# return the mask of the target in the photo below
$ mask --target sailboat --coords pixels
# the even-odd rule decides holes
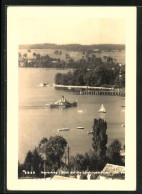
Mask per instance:
[[[100,113],[106,113],[106,111],[104,105],[102,104],[99,110]]]

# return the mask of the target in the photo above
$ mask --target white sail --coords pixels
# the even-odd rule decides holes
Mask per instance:
[[[102,104],[100,109],[99,112],[103,113],[107,113],[106,112],[104,105]]]

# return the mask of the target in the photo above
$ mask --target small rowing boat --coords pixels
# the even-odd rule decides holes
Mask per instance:
[[[69,131],[69,128],[60,128],[62,129],[58,129],[58,131]]]
[[[77,127],[77,129],[84,129],[84,127]]]
[[[81,110],[76,111],[79,113],[83,113],[83,110],[79,109]]]
[[[94,132],[92,131],[87,131],[87,134],[92,134]]]

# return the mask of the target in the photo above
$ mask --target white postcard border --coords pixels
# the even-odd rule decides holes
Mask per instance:
[[[9,6],[7,10],[7,189],[12,190],[85,190],[136,190],[136,7],[32,7]],[[18,59],[18,22],[21,17],[33,17],[38,18],[55,17],[86,17],[91,18],[95,17],[102,18],[124,18],[126,23],[125,33],[126,41],[126,98],[125,96],[126,104],[126,123],[125,134],[126,156],[126,176],[125,180],[117,181],[119,180],[92,180],[88,181],[88,180],[59,181],[51,180],[53,181],[41,180],[18,180]],[[47,8],[48,10],[48,16],[47,13]]]

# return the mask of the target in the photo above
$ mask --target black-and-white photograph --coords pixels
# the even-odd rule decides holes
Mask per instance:
[[[126,103],[127,91],[127,72],[126,71],[128,66],[126,58],[127,40],[127,31],[128,22],[123,15],[125,7],[120,15],[121,8],[117,8],[115,18],[108,14],[112,8],[98,8],[94,8],[60,7],[25,7],[19,8],[18,22],[17,45],[17,87],[18,91],[17,100],[17,116],[18,114],[17,125],[17,178],[20,181],[38,181],[51,182],[55,180],[81,181],[86,180],[87,182],[91,181],[113,180],[126,181],[126,171],[127,139],[127,134],[125,128],[127,127],[126,116],[127,107],[131,103]],[[100,15],[100,9],[102,9],[102,13]],[[112,10],[113,14],[116,11]],[[72,15],[69,14],[72,10]],[[96,16],[93,12],[96,11]]]

